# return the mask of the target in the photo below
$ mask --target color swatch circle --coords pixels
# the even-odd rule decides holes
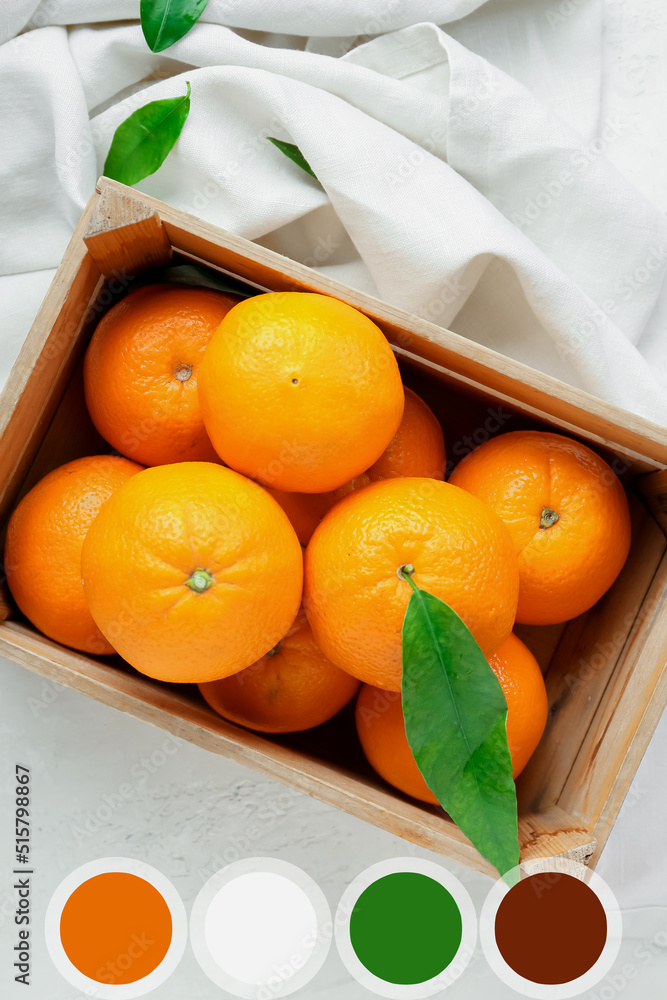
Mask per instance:
[[[622,933],[622,922],[618,905],[610,889],[596,873],[569,859],[555,858],[549,861],[548,869],[526,875],[516,868],[506,881],[497,881],[485,902],[480,921],[480,936],[485,955],[499,978],[521,994],[539,1000],[559,1000],[577,996],[596,985],[610,969],[618,954]]]
[[[183,904],[175,888],[164,876],[149,865],[127,858],[105,858],[83,865],[63,880],[54,893],[47,908],[45,932],[48,951],[57,969],[70,984],[92,995],[120,1000],[143,996],[165,982],[180,961],[187,941],[187,920]]]
[[[62,910],[60,922],[60,937],[68,958],[84,975],[99,981],[102,975],[121,985],[134,983],[150,974],[163,960],[171,944],[172,934],[171,913],[163,897],[151,883],[136,875],[125,872],[109,872],[91,877],[73,891]],[[140,928],[151,927],[150,936]],[[112,963],[108,955],[115,956]]]
[[[463,886],[450,872],[433,862],[414,858],[399,858],[373,865],[354,880],[342,896],[336,916],[336,943],[342,960],[349,972],[365,987],[380,996],[391,998],[427,998],[443,990],[460,976],[472,955],[476,940],[476,918],[472,901]]]
[[[358,898],[350,918],[350,938],[356,955],[366,968],[379,978],[394,984],[412,985],[426,981],[440,974],[452,961],[460,945],[462,934],[461,914],[450,892],[438,881],[421,873],[401,871],[380,878],[365,889]],[[396,920],[396,911],[412,914],[409,922]]]
[[[268,1000],[289,995],[309,982],[319,971],[329,951],[332,935],[331,912],[322,891],[308,874],[290,863],[273,858],[252,858],[236,862],[217,872],[204,886],[195,900],[190,919],[190,941],[195,956],[202,969],[213,982],[233,995],[251,1000]]]

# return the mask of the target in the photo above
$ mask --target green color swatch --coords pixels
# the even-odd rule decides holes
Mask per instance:
[[[376,977],[392,984],[411,985],[425,982],[440,974],[452,961],[460,945],[462,936],[462,921],[458,906],[446,888],[432,878],[416,872],[399,872],[382,877],[364,890],[357,900],[350,918],[350,940],[357,958]]]

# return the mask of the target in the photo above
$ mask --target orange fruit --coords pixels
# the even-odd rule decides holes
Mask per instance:
[[[223,320],[204,353],[199,378],[199,393],[205,426],[218,454],[227,465],[273,488],[288,492],[321,493],[331,491],[366,471],[393,438],[402,418],[404,394],[397,362],[381,330],[358,310],[332,297],[313,293],[283,292],[255,296],[237,304]]]
[[[390,784],[407,794],[426,802],[437,804],[437,799],[428,787],[417,766],[409,746],[405,732],[401,698],[398,692],[384,691],[369,685],[363,685],[358,697],[355,715],[357,730],[364,753],[374,770]],[[488,660],[500,682],[508,705],[507,725],[508,741],[515,778],[520,774],[540,741],[546,724],[548,709],[546,690],[542,674],[535,658],[517,636],[511,634],[499,651]]]
[[[566,621],[588,610],[608,590],[620,572],[629,551],[631,531],[629,509],[623,487],[610,466],[586,446],[563,435],[533,431],[520,431],[503,434],[479,446],[462,460],[448,480],[484,501],[502,518],[511,532],[519,564],[520,582],[517,622],[532,624],[553,624]]]
[[[300,542],[305,547],[308,543],[315,529],[327,512],[338,502],[350,493],[369,484],[370,478],[366,472],[360,476],[354,478],[336,490],[318,494],[284,492],[266,487],[268,491],[277,501],[286,513],[296,532]]]
[[[302,731],[322,724],[340,711],[359,690],[359,682],[327,660],[316,644],[304,612],[301,611],[290,629],[272,650],[252,665],[230,677],[200,685],[200,690],[209,705],[223,717],[233,722],[261,732],[282,733]]]
[[[434,414],[418,395],[405,386],[405,404],[402,420],[396,433],[378,460],[364,473],[350,480],[334,491],[317,494],[284,492],[268,488],[270,492],[287,513],[303,546],[307,545],[315,529],[329,509],[346,495],[367,485],[372,481],[394,477],[423,476],[443,480],[446,459],[443,432]]]
[[[409,584],[396,573],[405,563],[415,566],[414,583],[448,603],[462,618],[487,656],[497,650],[510,634],[514,620],[518,591],[518,572],[509,531],[488,506],[462,490],[437,480],[424,478],[396,478],[374,483],[348,496],[329,511],[316,530],[306,550],[304,603],[317,643],[330,660],[362,681],[391,690],[401,690],[401,629],[411,590]]]
[[[356,704],[355,719],[358,736],[366,758],[375,771],[386,781],[406,794],[425,802],[438,805],[438,800],[428,787],[419,770],[408,743],[405,729],[400,692],[383,690],[368,684],[362,684]]]
[[[267,488],[267,490],[283,509],[287,515],[296,533],[301,545],[305,547],[308,543],[315,529],[334,502],[330,493],[316,494],[310,494],[294,492],[288,492]]]
[[[327,495],[330,497],[330,508],[351,493],[368,485],[371,481],[370,475],[366,472],[354,477]]]
[[[17,605],[30,622],[51,639],[84,652],[95,654],[111,654],[114,649],[97,627],[89,611],[81,581],[81,549],[86,534],[101,507],[120,487],[141,470],[141,466],[119,456],[95,456],[76,459],[48,473],[23,498],[12,513],[7,530],[4,557],[8,585]]]
[[[204,682],[225,677],[247,667],[273,648],[288,630],[298,611],[302,594],[302,549],[285,513],[263,488],[227,468],[210,463],[179,463],[146,469],[127,483],[101,510],[84,541],[81,563],[85,593],[92,615],[104,635],[133,667],[150,676],[171,682]]]
[[[214,290],[173,285],[156,285],[141,288],[131,293],[111,308],[96,327],[85,357],[84,380],[86,403],[93,422],[99,433],[121,453],[146,465],[154,465],[190,460],[219,461],[203,426],[197,391],[198,370],[204,350],[214,330],[238,298]]]
[[[446,458],[443,431],[436,417],[426,403],[411,389],[404,387],[405,397],[405,405],[401,423],[394,437],[378,460],[369,468],[368,473],[372,481],[396,477],[427,477],[443,480]]]
[[[508,706],[507,733],[515,778],[521,773],[535,750],[544,732],[548,714],[548,699],[543,676],[536,659],[524,643],[513,632],[500,649],[489,658],[489,663],[501,684]]]

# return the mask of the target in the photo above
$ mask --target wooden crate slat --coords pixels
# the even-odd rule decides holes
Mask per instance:
[[[86,319],[86,314],[101,288],[104,280],[82,241],[82,235],[94,210],[94,201],[85,210],[0,396],[0,519],[4,519],[13,503],[26,471],[51,419],[75,364],[73,356],[80,347],[77,341]]]
[[[664,462],[662,458],[648,458],[644,452],[637,451],[625,444],[606,435],[592,431],[589,426],[585,429],[573,419],[566,419],[564,415],[559,416],[523,399],[517,399],[509,393],[496,388],[492,389],[487,386],[485,390],[496,406],[499,403],[522,415],[548,425],[557,432],[570,435],[583,440],[597,450],[620,457],[622,464],[621,474],[631,468],[633,473],[650,475],[662,469]],[[438,352],[438,344],[424,346],[424,356],[418,360],[423,367],[442,374],[457,388],[479,392],[480,382],[450,369],[446,364],[447,358]],[[394,345],[397,356],[417,362],[417,356]],[[387,334],[386,326],[380,316],[374,318]]]
[[[553,421],[576,427],[610,447],[619,447],[662,466],[667,465],[667,429],[544,374],[420,318],[349,287],[290,259],[228,232],[217,230],[197,218],[143,194],[140,199],[159,214],[173,248],[211,262],[263,287],[278,290],[314,290],[345,299],[380,323],[391,341],[401,349],[427,359],[532,409]],[[110,190],[127,193],[125,186],[101,177],[97,188],[103,195]]]
[[[171,258],[172,248],[158,211],[147,204],[145,199],[128,193],[127,189],[110,185],[103,188],[93,213],[83,233],[83,241],[102,274],[109,278],[128,275],[134,276],[142,271],[167,264]]]
[[[667,698],[667,559],[666,555],[667,430],[339,283],[264,248],[224,232],[142,194],[103,178],[81,221],[0,400],[0,434],[4,433],[0,464],[0,519],[4,520],[17,495],[60,462],[103,446],[85,418],[79,364],[90,328],[113,298],[113,282],[120,280],[122,293],[132,273],[168,262],[172,250],[239,277],[260,289],[320,291],[346,300],[374,319],[385,331],[401,361],[437,384],[464,406],[451,426],[462,428],[490,403],[510,407],[519,426],[546,425],[581,438],[619,461],[625,482],[636,481],[653,516],[636,501],[633,505],[635,534],[629,563],[608,595],[590,612],[575,621],[546,629],[520,626],[517,630],[534,650],[546,675],[554,712],[540,748],[519,780],[521,861],[528,870],[539,870],[546,857],[563,855],[584,862],[597,859]],[[0,622],[0,652],[31,670],[202,747],[286,783],[406,839],[493,876],[495,872],[440,809],[414,802],[389,787],[351,753],[330,761],[317,739],[280,742],[226,723],[187,689],[159,684],[134,672],[60,647],[21,622]],[[585,698],[567,689],[573,661],[589,660],[604,647],[600,668],[588,678]]]
[[[649,509],[665,534],[667,535],[667,470],[662,469],[639,477],[637,481],[638,488],[644,498]]]
[[[518,788],[521,806],[532,811],[547,808],[558,801],[586,737],[588,731],[641,609],[667,547],[665,537],[643,506],[631,497],[633,544],[626,564],[615,584],[591,611],[570,623],[564,631],[550,663],[546,679],[550,708],[546,735],[520,777]]]
[[[558,802],[570,814],[596,832],[597,856],[604,846],[630,785],[663,711],[667,697],[667,556],[663,556],[650,588],[643,603],[616,669],[607,687]]]
[[[356,816],[401,837],[494,877],[498,874],[472,846],[457,827],[441,811],[413,803],[336,765],[318,760],[224,721],[203,703],[195,703],[173,686],[159,684],[134,672],[130,674],[54,644],[20,623],[0,623],[0,655],[7,655],[35,673],[77,691],[194,744],[282,782]],[[522,858],[526,863],[537,862],[546,855],[563,855],[580,861],[591,856],[595,848],[594,837],[579,824],[575,823],[559,807],[539,815],[522,815],[520,822],[520,840],[523,847]]]

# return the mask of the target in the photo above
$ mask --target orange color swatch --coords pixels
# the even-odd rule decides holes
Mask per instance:
[[[60,934],[63,947],[71,963],[82,973],[94,981],[111,985],[122,985],[137,982],[152,973],[164,959],[172,941],[172,920],[170,911],[161,893],[145,879],[129,873],[110,872],[97,875],[82,883],[70,896],[63,909],[60,922]]]

